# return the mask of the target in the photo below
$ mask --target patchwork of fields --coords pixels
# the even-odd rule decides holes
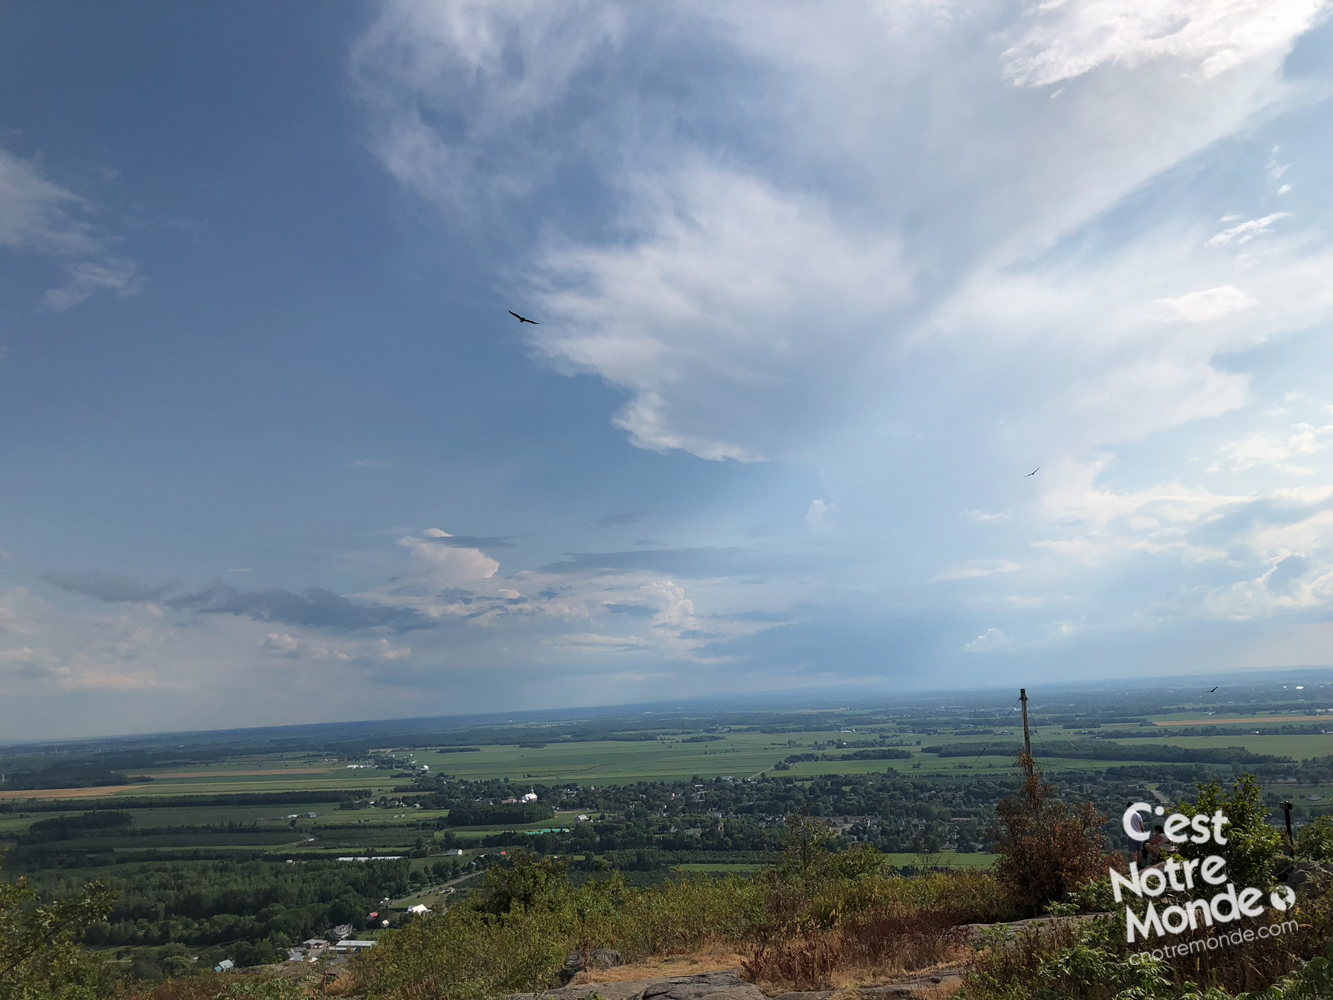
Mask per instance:
[[[0,849],[9,848],[8,867],[57,895],[90,878],[110,879],[126,899],[96,943],[139,954],[177,942],[267,960],[283,942],[335,918],[370,936],[414,901],[446,906],[516,850],[561,856],[586,878],[612,867],[639,885],[663,878],[745,876],[756,872],[782,847],[784,817],[801,811],[825,819],[840,844],[870,843],[901,868],[988,866],[986,834],[998,801],[1013,791],[1023,728],[1012,705],[944,705],[816,712],[673,714],[429,728],[402,727],[381,733],[308,726],[308,733],[108,742],[79,748],[10,748],[0,753]],[[1109,816],[1130,796],[1168,803],[1190,797],[1198,781],[1230,781],[1245,770],[1260,775],[1270,805],[1290,798],[1298,824],[1333,807],[1333,741],[1322,713],[1291,706],[1289,691],[1207,709],[1158,695],[1033,709],[1032,742],[1038,765],[1064,795],[1090,800]],[[225,905],[235,919],[219,924],[172,886],[240,885]],[[272,908],[273,892],[295,899],[315,882],[328,901]]]

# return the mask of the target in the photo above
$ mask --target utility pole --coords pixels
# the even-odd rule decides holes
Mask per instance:
[[[1023,729],[1025,753],[1028,762],[1027,766],[1030,774],[1032,765],[1032,757],[1028,713],[1028,699],[1025,688],[1020,689],[1020,698],[1022,709]]]

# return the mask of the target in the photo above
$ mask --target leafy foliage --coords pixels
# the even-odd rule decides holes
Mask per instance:
[[[1004,915],[1007,905],[995,879],[982,872],[937,873],[920,879],[898,876],[878,851],[866,845],[835,853],[826,827],[806,816],[789,819],[786,850],[777,865],[756,879],[686,877],[640,889],[628,885],[618,872],[602,873],[575,886],[564,862],[517,856],[510,865],[489,868],[482,888],[460,904],[383,937],[381,945],[356,959],[357,989],[391,1000],[464,1000],[499,992],[540,989],[557,984],[566,955],[593,948],[616,948],[630,961],[721,946],[752,951],[748,967],[754,977],[791,983],[826,982],[833,969],[919,967],[953,956],[962,945],[953,928],[966,921]]]
[[[1225,859],[1228,878],[1239,886],[1267,887],[1273,885],[1275,868],[1282,855],[1282,833],[1267,821],[1269,811],[1263,803],[1262,787],[1253,775],[1245,774],[1237,779],[1228,793],[1218,782],[1200,784],[1197,802],[1181,802],[1178,808],[1184,815],[1215,814],[1219,809],[1230,822],[1222,828],[1227,844],[1185,842],[1178,851],[1184,858],[1201,858],[1217,853]]]
[[[554,810],[547,804],[535,802],[503,804],[493,804],[464,802],[452,805],[443,825],[450,826],[477,826],[533,823],[553,818]]]
[[[1298,858],[1325,863],[1333,862],[1333,817],[1326,815],[1317,818],[1300,830],[1296,839],[1296,853]]]
[[[1105,819],[1089,802],[1075,808],[1059,800],[1028,757],[1020,756],[1025,776],[1018,793],[996,806],[1000,823],[990,836],[1000,858],[995,873],[1017,907],[1032,915],[1040,912],[1048,903],[1065,900],[1071,894],[1106,874],[1108,863],[1101,829]]]
[[[108,994],[115,986],[116,975],[104,961],[84,950],[78,942],[87,927],[103,917],[115,900],[106,887],[91,883],[81,892],[54,903],[40,904],[34,891],[21,879],[16,883],[0,883],[0,1000],[87,1000]]]

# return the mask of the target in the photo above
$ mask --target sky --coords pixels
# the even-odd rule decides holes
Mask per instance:
[[[175,4],[131,1],[0,6],[0,732],[13,740],[773,694],[870,700],[912,691],[1333,665],[1333,103],[1333,18],[1322,0],[1127,0],[792,2],[382,2]]]

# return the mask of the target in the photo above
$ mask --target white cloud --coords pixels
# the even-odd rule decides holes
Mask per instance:
[[[1126,304],[1123,281],[1087,295],[1085,266],[1056,275],[1013,271],[1168,168],[1240,129],[1283,96],[1282,60],[1323,6],[1310,0],[1281,6],[1250,0],[1156,4],[1108,1],[997,7],[965,16],[931,3],[844,9],[815,17],[802,5],[776,4],[763,9],[685,5],[663,19],[640,7],[563,8],[390,4],[358,48],[356,71],[380,132],[375,150],[395,177],[460,218],[460,203],[497,213],[565,168],[600,186],[612,208],[595,239],[548,224],[529,272],[545,319],[531,335],[537,354],[564,372],[594,372],[629,396],[614,420],[640,448],[683,450],[707,459],[807,458],[838,422],[869,407],[947,318],[973,313],[980,328],[962,335],[986,340],[997,315],[979,300],[1007,285],[1005,309],[1029,331],[1045,314],[1037,301],[1012,298],[1020,290],[1067,297],[1065,336],[1083,335],[1087,319],[1136,307],[1141,314],[1117,340],[1158,341],[1143,308],[1154,296]],[[1113,345],[1093,339],[1075,378],[1106,412],[1103,427],[1131,409],[1137,425],[1118,440],[1234,409],[1244,401],[1246,380],[1213,369],[1212,352],[1240,335],[1233,319],[1269,295],[1213,279],[1202,291],[1178,296],[1178,276],[1154,297],[1199,327],[1223,320],[1224,329],[1161,358],[1106,358]],[[718,57],[693,82],[728,99],[697,102],[691,127],[677,131],[675,105],[654,104],[653,73],[674,71],[677,45],[705,39]],[[1060,102],[1034,113],[1023,87],[1071,80]],[[1158,287],[1172,278],[1153,245],[1135,245]],[[1232,228],[1236,243],[1275,221],[1281,214]],[[775,157],[767,161],[747,142],[751,133]],[[515,153],[542,147],[541,167]]]
[[[420,536],[407,536],[399,539],[398,544],[408,549],[412,555],[415,573],[429,579],[431,583],[440,586],[452,586],[470,581],[491,579],[499,569],[499,563],[478,549],[471,547],[458,547],[442,544],[442,540],[452,537],[449,533],[433,528],[427,530]]]
[[[294,653],[300,646],[300,642],[288,633],[268,633],[262,643],[268,648],[287,653]]]
[[[525,299],[541,304],[543,326],[527,329],[536,357],[564,373],[594,373],[626,396],[614,420],[636,446],[719,460],[786,460],[811,468],[839,501],[840,532],[859,540],[829,557],[824,584],[879,592],[891,586],[872,564],[901,566],[909,579],[970,580],[968,597],[1019,615],[1114,590],[1119,621],[1150,628],[1153,585],[1131,588],[1121,575],[1151,563],[1195,614],[1225,614],[1210,596],[1268,573],[1279,554],[1246,520],[1286,501],[1270,475],[1333,481],[1306,429],[1255,426],[1252,395],[1270,392],[1255,356],[1333,320],[1333,256],[1315,211],[1271,212],[1264,205],[1286,169],[1265,130],[1297,96],[1283,62],[1327,5],[1313,0],[1055,0],[960,9],[930,2],[843,7],[815,15],[807,5],[677,5],[668,17],[640,5],[556,8],[391,3],[357,50],[356,71],[377,131],[374,151],[406,188],[442,207],[455,228],[482,214],[524,227],[507,269],[530,280]],[[634,588],[671,583],[643,573],[584,574],[576,582],[533,571],[504,577],[464,571],[466,594],[411,598],[432,616],[487,627],[525,622],[700,656],[693,633],[725,629],[714,600],[723,587],[689,582],[690,630],[656,618]],[[1259,196],[1218,165],[1223,145],[1259,144]],[[985,561],[972,559],[953,512],[988,527]],[[1245,478],[1245,489],[1219,487],[1205,467],[1216,455]],[[822,499],[806,508],[807,526],[827,525],[833,510]],[[1033,595],[985,594],[1017,579],[1032,583]],[[1061,624],[1034,623],[1015,634],[1070,635]],[[676,74],[681,52],[705,53],[685,79]],[[669,77],[682,87],[665,99],[658,82]]]
[[[984,524],[994,524],[1009,520],[1011,516],[1008,512],[989,512],[981,510],[968,510],[962,512],[959,516]]]
[[[912,279],[899,242],[890,236],[849,232],[819,202],[775,189],[761,179],[704,165],[640,180],[650,240],[626,246],[552,246],[541,259],[550,290],[542,297],[548,318],[532,340],[537,350],[560,369],[594,372],[632,396],[614,420],[638,446],[656,450],[681,449],[707,459],[751,461],[764,458],[769,442],[788,440],[823,393],[856,380],[855,362],[867,344],[887,334],[882,317],[906,296]],[[781,389],[787,407],[775,411],[772,398]],[[808,382],[792,378],[797,370],[810,374]]]
[[[822,526],[829,511],[829,507],[823,500],[817,499],[812,501],[806,513],[805,517],[806,525],[813,530]]]
[[[1006,72],[1018,85],[1037,87],[1082,76],[1102,66],[1132,68],[1153,60],[1171,60],[1179,71],[1191,72],[1206,80],[1256,61],[1281,61],[1296,38],[1310,28],[1327,5],[1320,0],[1182,0],[1048,0],[1033,6],[1021,38],[1006,54]]]
[[[575,87],[592,62],[614,52],[631,12],[615,5],[554,5],[526,0],[501,7],[477,0],[441,4],[396,1],[382,4],[379,17],[354,48],[352,69],[360,93],[371,109],[378,155],[391,174],[450,212],[468,214],[479,206],[473,194],[476,183],[510,197],[524,194],[560,167],[563,151],[558,144],[541,142],[548,114]],[[456,103],[466,107],[466,114],[453,120],[462,133],[444,138],[433,125],[440,115],[453,116]]]
[[[1290,458],[1313,455],[1327,446],[1333,433],[1333,425],[1318,427],[1305,423],[1294,425],[1284,434],[1254,431],[1227,445],[1223,450],[1233,472],[1243,472],[1259,466],[1269,466],[1284,473],[1308,476],[1316,474],[1316,468],[1290,464]]]
[[[133,261],[113,251],[114,242],[75,213],[88,214],[94,206],[45,177],[37,163],[23,160],[0,148],[0,245],[18,253],[35,254],[64,260],[62,267],[68,276],[63,285],[47,290],[43,299],[47,308],[58,313],[79,304],[101,290],[127,296],[140,291],[146,282]]]
[[[413,651],[407,647],[393,645],[388,639],[382,638],[377,641],[376,655],[379,659],[388,662],[403,660],[411,657]]]
[[[982,578],[1016,571],[1022,568],[1020,564],[1011,560],[999,559],[978,559],[963,562],[934,576],[931,582],[939,582]]]
[[[1013,639],[998,628],[992,627],[961,648],[967,652],[978,652],[983,653],[1000,651],[1010,648],[1013,644]]]
[[[1237,224],[1219,232],[1206,242],[1206,246],[1244,245],[1271,232],[1273,224],[1282,219],[1290,217],[1291,213],[1280,212]]]
[[[1162,298],[1155,300],[1155,304],[1165,307],[1177,318],[1192,323],[1205,322],[1221,318],[1232,313],[1254,307],[1259,302],[1230,284],[1220,287],[1202,290],[1171,298]]]

